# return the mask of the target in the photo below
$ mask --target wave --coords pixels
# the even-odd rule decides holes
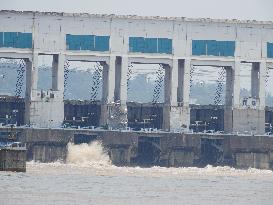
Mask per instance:
[[[85,143],[77,145],[70,143],[69,143],[67,148],[68,150],[67,154],[66,163],[71,164],[84,165],[82,166],[98,164],[101,165],[107,165],[107,166],[111,165],[111,161],[108,155],[102,145],[101,142],[97,141],[93,141],[92,143],[88,144]]]

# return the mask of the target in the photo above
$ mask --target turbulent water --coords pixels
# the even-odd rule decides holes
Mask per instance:
[[[69,164],[75,164],[83,166],[86,165],[110,165],[111,163],[109,156],[108,156],[103,148],[103,147],[99,141],[95,141],[90,144],[88,144],[84,143],[79,145],[75,145],[70,143],[68,145],[68,153],[66,162]]]
[[[115,204],[119,205],[124,204],[154,204],[158,205],[169,204],[187,204],[191,205],[208,204],[234,204],[244,205],[246,204],[273,205],[273,171],[252,169],[244,170],[239,170],[228,167],[216,167],[208,166],[204,168],[168,168],[156,167],[148,168],[130,167],[117,167],[112,165],[108,157],[99,142],[95,142],[91,144],[74,145],[70,144],[68,148],[69,152],[66,165],[59,162],[47,164],[31,162],[27,164],[27,173],[0,172],[0,205],[28,204],[98,204]]]

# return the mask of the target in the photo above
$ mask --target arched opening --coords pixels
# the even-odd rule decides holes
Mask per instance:
[[[133,159],[132,158],[132,163],[138,164],[137,165],[146,167],[155,166],[159,164],[159,160],[161,151],[160,144],[160,138],[158,137],[150,137],[142,136],[138,138],[138,146],[137,157]]]

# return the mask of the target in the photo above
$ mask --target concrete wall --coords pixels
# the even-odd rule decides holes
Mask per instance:
[[[165,82],[165,98],[166,113],[163,120],[163,126],[166,130],[179,129],[185,125],[189,129],[189,106],[190,72],[191,66],[201,65],[218,66],[224,66],[231,71],[231,79],[227,82],[232,82],[228,87],[230,91],[229,96],[230,106],[242,110],[239,94],[240,88],[240,62],[247,62],[253,63],[252,83],[252,97],[257,99],[258,105],[253,109],[264,113],[264,83],[266,66],[272,64],[272,60],[268,47],[268,43],[273,42],[273,22],[200,19],[172,18],[127,16],[58,13],[50,12],[43,13],[39,12],[28,12],[0,11],[0,33],[11,32],[32,33],[32,48],[24,48],[1,46],[0,51],[0,57],[15,58],[24,58],[27,64],[26,115],[27,123],[36,124],[41,127],[51,127],[60,126],[64,118],[63,101],[63,69],[65,60],[96,61],[101,62],[104,68],[103,104],[107,105],[114,101],[121,103],[122,109],[126,110],[127,88],[126,84],[128,67],[131,63],[157,63],[162,64],[167,74]],[[38,74],[37,69],[38,54],[49,54],[54,55],[52,80],[52,88],[49,92],[49,96],[55,96],[47,101],[37,87]],[[70,49],[67,45],[66,36],[70,35],[95,36],[100,37],[104,36],[109,37],[109,44],[105,50]],[[150,41],[154,39],[167,39],[172,41],[171,51],[166,53],[152,52],[134,52],[130,47],[130,37],[140,37]],[[215,43],[233,42],[235,47],[231,55],[221,55],[211,51],[196,55],[193,51],[197,47],[192,43],[197,41],[206,42],[209,50]],[[104,118],[101,122],[119,126],[121,124],[111,120],[111,109],[102,109]],[[257,121],[252,123],[257,127],[261,127],[261,121],[264,120],[262,113]],[[242,131],[234,125],[236,123],[231,123],[231,131]],[[244,130],[251,131],[251,125],[244,125]],[[119,121],[126,121],[126,113],[120,117]],[[234,117],[230,113],[225,116],[233,121]],[[261,133],[259,128],[256,133]]]
[[[194,162],[200,158],[201,150],[201,143],[200,139],[201,139],[199,135],[191,135],[181,134],[175,133],[177,134],[164,135],[161,139],[161,144],[160,144],[162,148],[161,159],[161,163],[165,165],[166,166],[173,166],[177,167],[186,166],[194,166],[198,165]]]
[[[265,132],[265,112],[264,110],[248,109],[233,109],[233,113],[232,111],[233,117],[233,129],[237,131],[242,133],[246,131],[249,133],[250,132],[255,134],[260,133],[260,134]],[[246,127],[250,128],[246,130]]]
[[[235,156],[236,161],[236,165],[241,168],[247,168],[251,167],[261,169],[268,169],[272,168],[271,162],[270,164],[269,161],[269,155],[265,153],[247,153],[241,152],[243,153],[236,153]]]
[[[65,161],[67,152],[66,147],[68,142],[73,142],[76,135],[93,136],[89,139],[94,140],[94,139],[102,141],[103,145],[107,150],[114,164],[127,166],[132,165],[139,165],[138,157],[141,144],[145,143],[150,146],[150,149],[154,149],[157,152],[150,152],[156,160],[152,165],[169,166],[206,166],[209,161],[214,165],[225,165],[244,168],[251,167],[266,169],[272,169],[273,161],[273,138],[269,136],[234,135],[208,134],[200,133],[196,134],[163,132],[138,132],[116,131],[91,130],[83,129],[15,129],[13,131],[18,133],[18,140],[27,144],[27,156],[28,160],[34,160],[44,162],[49,162],[59,160]],[[0,131],[7,133],[12,130],[5,128],[1,128]],[[204,145],[204,140],[211,145],[208,150]],[[208,161],[207,157],[213,157],[218,154],[218,158]]]
[[[12,171],[25,172],[26,170],[26,150],[21,149],[12,149],[6,148],[8,149],[0,149],[0,171]]]
[[[224,106],[202,105],[190,105],[190,129],[196,132],[207,130],[225,131],[225,127],[232,127],[232,117],[229,118],[230,122],[225,121],[225,116],[229,114],[232,115],[232,111],[226,112]],[[147,104],[128,102],[127,105],[127,110],[128,126],[136,130],[140,130],[142,128],[153,128],[162,129],[163,121],[163,104]],[[67,123],[73,126],[79,126],[83,127],[88,126],[99,126],[101,115],[101,103],[99,102],[66,100],[64,107],[65,112],[64,113],[65,118],[64,123]],[[0,99],[0,123],[14,124],[17,120],[18,125],[24,125],[24,99],[19,99],[6,97]],[[250,113],[258,114],[257,112],[248,109],[247,112],[242,112],[247,116],[242,118],[245,120],[237,121],[243,117],[240,117],[233,120],[238,123],[237,127],[242,127],[237,130],[243,130],[244,122],[247,124],[253,123],[251,121],[256,119],[256,117],[251,118],[248,116],[255,116]],[[272,108],[266,106],[265,115],[265,121],[266,125],[265,132],[272,132],[272,128],[273,122],[273,113]],[[262,129],[262,121],[260,118],[260,129]],[[263,115],[263,111],[259,111],[260,115]],[[13,110],[19,110],[15,114]],[[199,121],[197,127],[195,121]],[[253,130],[256,126],[255,122]],[[9,118],[6,118],[7,114]]]
[[[236,57],[246,60],[260,60],[267,57],[267,48],[266,44],[273,41],[272,32],[269,28],[272,28],[272,22],[241,21],[229,20],[196,19],[174,18],[146,17],[103,15],[81,14],[54,13],[52,12],[44,13],[34,12],[23,12],[1,11],[1,31],[10,32],[26,32],[34,34],[33,41],[34,49],[38,52],[46,52],[53,53],[61,51],[67,53],[65,39],[67,34],[81,34],[92,35],[111,36],[111,40],[110,47],[111,53],[120,55],[128,52],[129,36],[143,36],[173,39],[173,55],[178,57],[191,56],[191,39],[200,40],[232,40],[236,41]],[[21,22],[16,24],[13,22]]]
[[[32,157],[32,160],[39,162],[43,162],[45,163],[57,161],[65,162],[67,154],[67,144],[63,143],[53,142],[40,142],[38,143],[29,143],[28,145],[29,151],[28,153],[29,157]],[[31,151],[31,155],[30,153]]]

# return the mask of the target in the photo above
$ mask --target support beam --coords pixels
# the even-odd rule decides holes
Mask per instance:
[[[260,64],[259,73],[259,109],[261,110],[265,110],[265,87],[266,71],[266,62],[262,61]]]
[[[182,103],[183,101],[183,106],[189,108],[190,98],[190,77],[191,61],[189,59],[185,59],[184,64],[183,72],[184,70],[183,79],[183,98]]]
[[[178,80],[179,78],[178,73],[179,67],[178,63],[178,59],[174,59],[172,65],[171,82],[171,93],[170,102],[171,106],[177,106],[178,104]]]
[[[127,81],[128,63],[128,57],[125,57],[117,56],[115,62],[115,72],[112,72],[113,76],[115,76],[115,83],[111,83],[111,85],[115,84],[114,93],[114,100],[115,102],[119,101],[122,104],[126,104],[127,100]],[[112,62],[113,64],[113,61]]]
[[[25,124],[30,124],[31,122],[32,111],[31,110],[31,101],[35,99],[37,94],[36,95],[37,90],[38,80],[38,53],[34,53],[31,59],[25,59],[26,67],[26,82],[25,101]]]
[[[233,100],[234,82],[234,76],[233,78],[234,72],[234,68],[231,66],[227,66],[226,68],[225,66],[226,74],[226,90],[225,101],[224,120],[224,131],[228,133],[231,133],[233,130],[233,108],[232,110],[233,104]]]
[[[189,129],[190,120],[189,97],[189,91],[190,87],[189,74],[186,70],[190,68],[190,62],[188,61],[189,68],[186,68],[185,60],[174,59],[172,65],[173,66],[165,66],[165,91],[166,99],[164,108],[163,113],[164,111],[163,118],[163,126],[162,126],[164,130],[185,130]],[[186,104],[181,103],[185,98]],[[181,101],[178,103],[179,99]]]
[[[232,98],[233,98],[234,83],[233,72],[234,71],[232,67],[230,66],[226,67],[225,66],[226,74],[226,89],[225,102],[225,106],[227,107],[231,107],[233,102]]]
[[[178,67],[177,76],[178,80],[177,91],[177,102],[180,104],[182,104],[183,100],[183,95],[184,79],[184,60],[180,59],[178,61]]]
[[[65,58],[63,54],[58,54],[60,55],[55,54],[54,56],[53,54],[52,71],[52,90],[54,91],[58,91],[63,92],[64,90],[64,70]]]
[[[111,56],[108,63],[106,62],[101,63],[101,65],[103,68],[103,82],[102,87],[103,85],[102,92],[102,102],[103,104],[107,104],[113,102],[114,102],[114,98],[115,82],[115,68],[116,56]]]
[[[235,61],[233,68],[232,66],[233,72],[233,108],[239,108],[240,106],[240,63],[239,61]]]
[[[110,56],[109,64],[108,79],[108,101],[107,101],[108,103],[113,102],[114,102],[114,98],[115,82],[115,70],[116,56]]]
[[[100,125],[103,126],[108,125],[109,123],[110,116],[109,113],[111,109],[112,104],[110,103],[114,102],[115,81],[115,70],[116,60],[116,56],[111,56],[109,61],[108,64],[105,62],[100,64],[103,66],[103,76],[102,101],[101,106]]]
[[[127,104],[126,106],[127,98],[127,83],[128,61],[128,57],[122,56],[123,57],[118,56],[115,60],[115,64],[113,59],[109,61],[111,62],[110,63],[116,67],[114,73],[112,70],[112,77],[115,76],[115,82],[111,82],[111,86],[115,85],[115,88],[111,87],[111,94],[114,99],[114,103],[108,106],[107,105],[107,110],[108,116],[104,115],[106,116],[103,118],[107,118],[107,122],[106,124],[111,128],[116,129],[125,128],[127,125]],[[102,107],[104,113],[106,112],[104,107],[103,109]],[[114,95],[113,93],[114,90]]]
[[[37,91],[38,81],[38,53],[34,53],[31,59],[27,59],[25,60],[26,64],[26,94],[25,94],[26,99],[32,99],[32,98],[37,95],[33,95],[33,92],[36,91]]]
[[[251,76],[251,97],[255,99],[258,99],[259,97],[259,77],[260,67],[260,63],[252,63]]]
[[[122,105],[126,105],[127,99],[127,81],[128,65],[129,67],[128,62],[128,57],[123,56],[122,58],[121,65],[121,69],[120,90],[120,102]]]
[[[120,83],[121,85],[121,76],[122,62],[122,58],[119,56],[117,56],[115,62],[115,81],[114,96],[114,100],[115,102],[120,100],[120,96],[121,88]]]
[[[102,72],[102,98],[101,100],[102,104],[106,104],[109,103],[109,80],[110,82],[109,77],[109,65],[104,62],[99,64],[103,67]]]
[[[171,86],[175,86],[175,82],[172,82],[172,78],[173,74],[172,76],[173,69],[172,67],[166,64],[163,64],[164,72],[165,70],[164,83],[164,99],[165,99],[164,101],[165,105],[169,105],[171,104],[171,100],[175,100],[173,99],[172,98],[173,94],[175,95],[176,92],[173,93],[173,89],[172,89],[173,87]]]

